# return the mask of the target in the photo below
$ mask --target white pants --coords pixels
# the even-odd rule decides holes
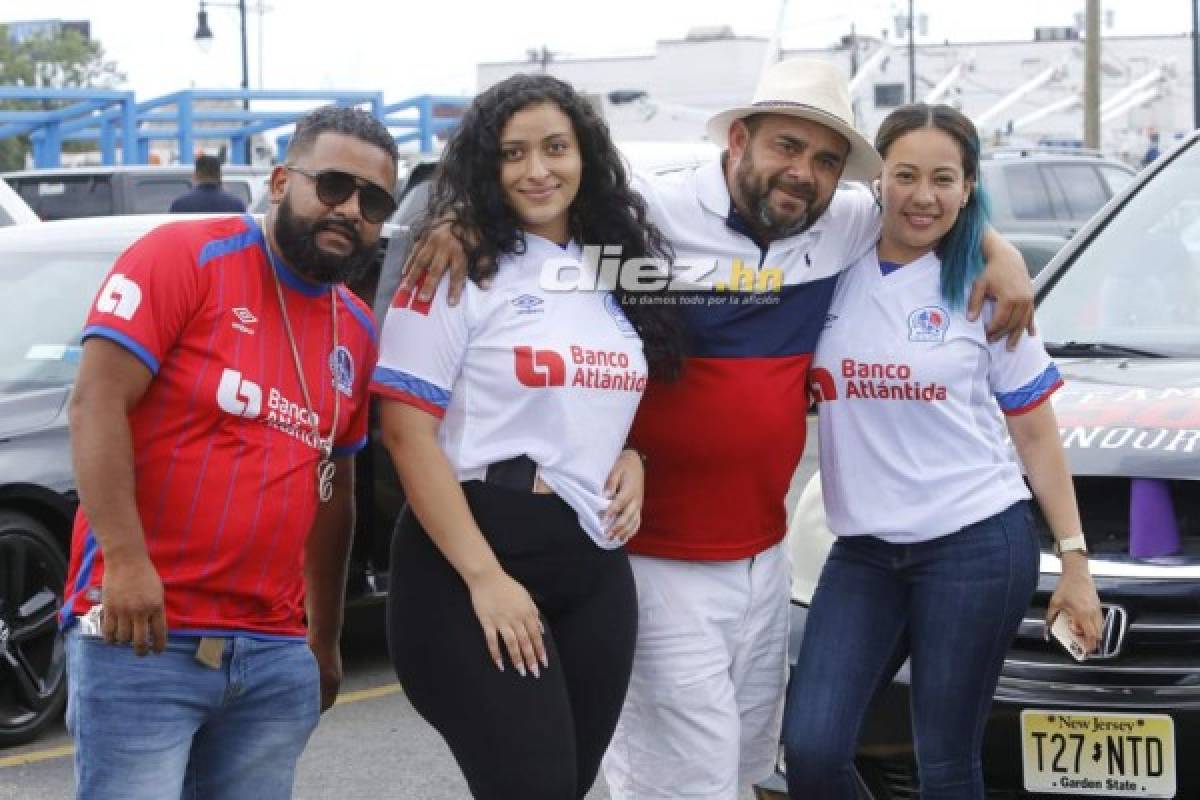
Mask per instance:
[[[751,558],[725,562],[696,562],[631,555],[639,601],[638,635],[631,681],[618,727],[604,760],[604,774],[613,800],[736,800],[739,788],[764,780],[772,771],[777,756],[786,676],[790,573],[783,545],[777,545]]]

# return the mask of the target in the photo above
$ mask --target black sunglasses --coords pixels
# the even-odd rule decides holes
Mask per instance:
[[[359,207],[363,218],[369,223],[378,224],[385,222],[396,209],[397,204],[391,193],[370,182],[349,173],[333,169],[314,172],[291,165],[285,165],[286,169],[303,175],[315,181],[317,197],[322,204],[333,208],[345,202],[357,191],[359,195]]]

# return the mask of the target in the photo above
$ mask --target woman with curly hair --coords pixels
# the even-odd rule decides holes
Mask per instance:
[[[624,444],[648,376],[672,378],[682,363],[681,325],[664,304],[637,303],[623,288],[551,292],[542,275],[589,274],[583,246],[620,247],[622,258],[666,258],[669,254],[640,197],[627,188],[626,171],[601,118],[570,86],[548,75],[517,75],[478,95],[443,154],[430,202],[430,220],[454,210],[462,224],[477,231],[464,299],[452,308],[443,289],[428,303],[405,289],[397,293],[384,325],[374,389],[381,396],[383,436],[410,503],[393,538],[388,624],[392,661],[413,705],[446,739],[476,798],[548,800],[583,797],[591,787],[621,710],[632,664],[637,615],[633,577],[622,545],[639,529],[643,478],[641,457]]]

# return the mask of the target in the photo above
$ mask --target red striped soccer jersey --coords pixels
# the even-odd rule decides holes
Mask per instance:
[[[333,454],[345,457],[366,445],[368,384],[376,356],[376,337],[369,309],[341,285],[336,287],[338,346],[333,346],[330,287],[307,283],[278,258],[273,268],[262,230],[250,216],[169,223],[149,233],[121,255],[100,290],[82,336],[106,338],[126,348],[154,374],[148,390],[130,416],[135,462],[136,500],[149,554],[164,584],[168,627],[174,632],[235,631],[266,636],[303,636],[303,550],[317,508],[316,467],[319,457],[311,427],[314,411],[322,437],[330,433],[336,392],[340,400]],[[82,506],[75,519],[63,623],[98,602],[104,574],[104,558]],[[307,408],[282,320],[272,270],[278,274],[314,409]]]

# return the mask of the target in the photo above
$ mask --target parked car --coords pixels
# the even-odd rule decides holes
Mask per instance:
[[[159,166],[121,165],[40,169],[6,173],[2,176],[42,220],[133,214],[159,214],[167,212],[173,200],[191,189],[192,168],[188,166]],[[222,172],[224,190],[243,200],[249,209],[265,193],[268,170],[259,167],[225,166]]]
[[[1135,172],[1128,166],[1093,150],[1053,148],[1001,148],[985,153],[981,165],[981,180],[991,199],[993,226],[1002,234],[1038,234],[1057,237],[1062,245],[1089,219],[1133,179]]]
[[[1079,664],[1045,635],[1045,608],[1060,571],[1045,521],[1038,517],[1043,549],[1037,591],[1006,658],[985,732],[983,765],[990,798],[1041,798],[1059,795],[1131,798],[1200,798],[1200,761],[1192,757],[1200,740],[1200,134],[1199,130],[1141,174],[1080,231],[1035,281],[1039,328],[1067,383],[1053,398],[1092,557],[1091,566],[1105,614],[1100,654]],[[909,665],[879,694],[862,732],[857,762],[861,797],[878,800],[918,797],[919,787],[910,720]],[[794,568],[792,644],[798,647],[817,578],[833,538],[825,527],[818,474],[806,487],[796,505],[787,536]],[[1178,529],[1175,554],[1145,559],[1130,553],[1134,483],[1147,480],[1166,490],[1169,501],[1158,508],[1157,534],[1167,536]]]
[[[1041,233],[1027,233],[1010,231],[1003,234],[1004,238],[1017,248],[1024,260],[1031,278],[1037,276],[1062,248],[1066,244],[1067,239],[1058,235]]]
[[[77,502],[70,459],[66,406],[81,351],[80,336],[87,311],[100,283],[120,253],[142,235],[173,218],[162,214],[48,222],[0,229],[0,296],[9,298],[0,339],[0,748],[30,740],[55,719],[65,701],[64,654],[55,616],[62,603],[72,522]],[[387,569],[387,546],[398,503],[393,498],[386,509],[375,510],[372,460],[383,457],[376,442],[356,458],[359,515],[348,595],[349,605],[381,600],[375,575]],[[376,272],[353,288],[371,302]],[[378,552],[382,560],[372,563],[371,554]]]
[[[0,179],[0,227],[16,224],[26,224],[40,220],[24,200],[2,179]]]

